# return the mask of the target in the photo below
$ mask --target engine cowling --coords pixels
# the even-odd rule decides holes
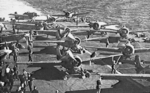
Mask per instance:
[[[128,43],[124,49],[123,48],[122,54],[127,57],[129,57],[135,53],[135,50],[133,46],[132,45],[128,45]]]
[[[126,28],[121,28],[119,31],[119,33],[122,38],[126,38],[129,33],[129,30]]]
[[[65,12],[65,16],[68,17],[69,17],[70,13],[69,12]]]
[[[73,17],[73,14],[75,13],[65,12],[65,17],[69,18]]]
[[[104,22],[95,22],[97,23],[93,23],[93,28],[94,30],[98,30],[103,27],[105,27],[103,26],[108,24]]]
[[[76,62],[75,61],[75,66],[78,67],[82,64],[82,60],[79,56],[75,56]]]
[[[56,50],[57,58],[58,60],[61,59],[62,63],[61,63],[63,67],[64,67],[70,70],[76,68],[74,67],[79,67],[81,65],[82,61],[80,57],[79,56],[75,56],[71,53],[73,52],[68,52],[64,51],[62,47],[59,45],[57,45]]]

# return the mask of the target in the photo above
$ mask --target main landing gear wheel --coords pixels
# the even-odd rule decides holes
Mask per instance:
[[[76,60],[74,65],[77,67],[79,67],[81,65],[82,61],[80,57],[78,56],[75,57]]]
[[[81,39],[77,37],[75,37],[77,45],[78,44],[82,43],[81,42]]]

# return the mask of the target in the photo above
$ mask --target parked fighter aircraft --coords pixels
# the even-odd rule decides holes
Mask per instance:
[[[101,43],[105,43],[106,44],[106,48],[110,43],[118,43],[120,41],[130,40],[132,42],[144,42],[143,38],[139,38],[134,35],[128,35],[128,38],[126,39],[123,38],[118,35],[108,34],[110,35],[107,35],[103,37],[87,38],[86,37],[84,41],[99,41]]]
[[[90,12],[81,13],[77,13],[65,11],[62,12],[65,14],[59,15],[51,15],[54,16],[60,17],[73,18],[75,16],[85,15],[89,13]]]
[[[65,26],[57,23],[53,23],[41,22],[19,22],[15,23],[15,29],[17,29],[17,31],[22,30],[31,30],[35,32],[47,32],[45,31],[49,32],[49,30],[57,30],[67,28]]]
[[[61,37],[58,32],[58,35],[60,36],[59,38],[58,36],[56,41],[52,40],[54,41],[48,40],[44,40],[38,41],[40,40],[36,41],[32,41],[35,43],[37,42],[40,43],[38,42],[43,43],[57,43],[57,45],[61,45],[61,46],[69,48],[73,51],[75,52],[79,52],[79,53],[83,50],[85,52],[87,51],[83,49],[85,48],[82,48],[80,45],[81,41],[80,38],[76,37],[75,37],[69,32],[64,32],[66,33],[61,33]]]
[[[56,36],[56,37],[58,40],[62,38],[62,36],[63,38],[65,34],[69,32],[71,32],[72,33],[78,31],[74,29],[70,30],[72,29],[66,27],[62,25],[63,26],[59,25],[54,25],[56,24],[52,25],[47,25],[44,29],[46,30],[33,30],[33,31],[32,35],[33,33],[40,34],[46,34],[48,38],[49,34],[51,36]]]
[[[34,12],[26,12],[22,14],[18,14],[16,11],[14,14],[8,14],[12,17],[10,18],[15,18],[17,20],[25,20],[28,19],[26,20],[31,19],[34,17],[39,15],[38,14]]]
[[[109,25],[105,22],[101,22],[97,21],[95,22],[89,22],[88,24],[76,26],[67,26],[70,27],[82,27],[80,30],[82,31],[74,33],[77,34],[87,35],[87,38],[91,37],[90,36],[90,35],[97,34],[106,35],[107,33],[105,32],[110,32],[112,28],[112,31],[114,28],[115,30],[118,25]],[[89,27],[91,29],[85,29],[85,27]]]
[[[110,26],[111,27],[107,26],[108,27],[106,28],[111,30],[106,32],[115,33],[119,33],[120,37],[123,38],[128,38],[130,33],[131,34],[132,34],[137,36],[137,34],[143,32],[141,33],[145,32],[149,32],[147,31],[130,31],[127,27],[123,26],[121,27],[117,27],[117,26],[113,28]]]
[[[118,34],[116,33],[120,34],[120,37],[125,38],[127,38],[129,34],[133,34],[137,35],[137,33],[142,32],[148,32],[146,31],[129,31],[129,29],[128,28],[124,26],[120,27],[119,25],[108,25],[107,23],[103,22],[94,22],[96,23],[89,22],[88,26],[77,26],[80,27],[88,27],[93,28],[93,30],[89,29],[91,30],[84,29],[86,30],[82,29],[81,28],[81,32],[76,32],[81,34],[85,33],[87,36],[87,38],[91,37],[89,36],[95,34],[99,34],[99,33],[103,35],[106,35],[108,31],[110,33],[114,33]],[[76,27],[74,26],[68,26],[71,27]]]
[[[117,48],[109,48],[101,47],[89,46],[86,48],[97,48],[95,49],[103,51],[116,52],[120,52],[121,54],[120,58],[122,56],[126,58],[129,58],[136,53],[141,52],[143,52],[150,51],[150,48],[135,48],[130,42],[130,41],[125,42],[127,43],[121,42],[118,44]]]

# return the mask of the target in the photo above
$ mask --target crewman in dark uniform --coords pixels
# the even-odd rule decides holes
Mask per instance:
[[[32,91],[32,82],[33,80],[32,75],[33,74],[29,73],[28,78],[28,83],[30,91]]]
[[[143,68],[141,64],[141,60],[139,55],[136,55],[135,58],[135,62],[136,72],[139,73]]]
[[[18,52],[19,50],[16,46],[16,44],[12,44],[12,49],[13,57],[15,64],[17,62]]]
[[[8,80],[9,79],[10,86],[9,90],[11,91],[12,88],[14,84],[13,74],[14,74],[13,70],[11,68],[10,73]]]
[[[11,19],[11,21],[13,33],[14,35],[16,33],[16,29],[15,31],[16,27],[16,19]]]
[[[111,73],[114,73],[115,75],[116,71],[115,64],[116,66],[115,60],[112,60],[112,69]]]
[[[109,44],[109,40],[107,39],[106,39],[106,46],[107,48]]]
[[[13,68],[14,73],[14,77],[15,79],[19,79],[18,74],[17,66],[16,64]]]
[[[27,47],[28,51],[29,56],[28,54],[29,59],[30,60],[27,60],[32,62],[32,55],[33,51],[32,50],[33,46],[30,40],[28,42],[28,49]]]
[[[15,19],[19,21],[19,16],[15,16]],[[19,14],[16,12],[14,12],[14,14]]]
[[[101,91],[102,80],[101,77],[96,81],[96,89],[97,93],[100,93]]]

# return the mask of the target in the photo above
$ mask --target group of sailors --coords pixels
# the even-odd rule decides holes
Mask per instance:
[[[19,41],[16,42],[12,42],[9,44],[5,43],[3,47],[2,45],[1,48],[4,47],[2,48],[6,49],[4,48],[9,49],[13,51],[9,54],[9,59],[12,55],[13,56],[13,60],[16,64],[18,60],[19,50],[19,48],[23,47],[22,46],[19,42]],[[28,51],[28,61],[32,62],[32,56],[33,50],[32,52],[33,48],[33,45],[31,41],[29,39],[28,41],[27,49]]]
[[[6,62],[4,65],[3,63],[2,69],[0,73],[1,74],[0,81],[0,93],[11,93],[11,91],[14,85],[14,81],[16,80],[18,81],[19,79],[20,83],[15,93],[25,93],[27,86],[29,86],[29,89],[31,93],[38,93],[38,91],[34,85],[34,89],[33,86],[33,85],[32,81],[33,83],[33,78],[32,73],[27,72],[24,68],[22,74],[20,74],[18,73],[18,69],[17,65],[14,65],[13,68],[8,64]]]

